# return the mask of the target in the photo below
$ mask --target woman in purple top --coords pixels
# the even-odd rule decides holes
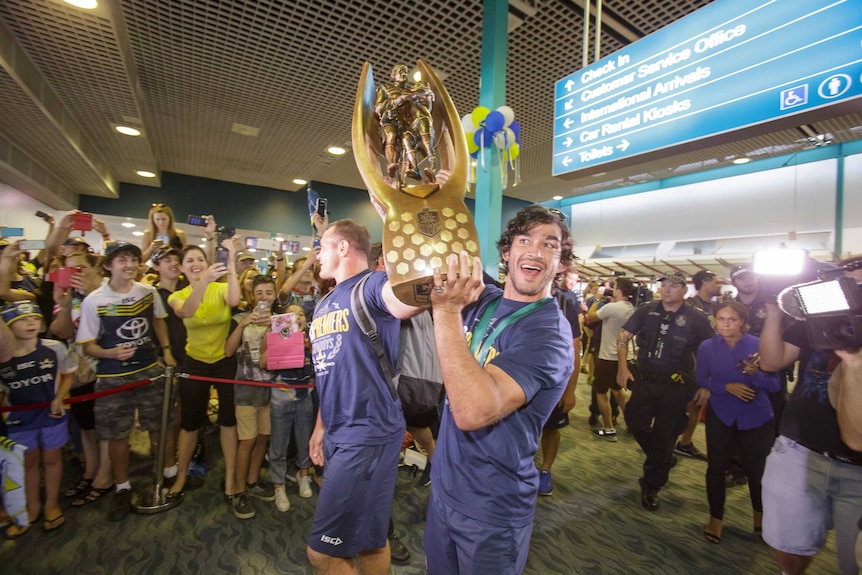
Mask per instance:
[[[754,530],[759,536],[762,532],[761,478],[774,437],[773,411],[766,393],[778,390],[780,383],[778,374],[762,372],[758,367],[758,338],[746,333],[747,309],[745,305],[735,301],[719,303],[714,311],[717,335],[703,342],[698,348],[696,373],[699,390],[694,401],[701,405],[709,399],[706,420],[706,435],[708,458],[706,481],[710,518],[703,535],[712,543],[720,543],[722,530],[725,498],[725,475],[734,447],[739,447],[748,481],[754,519]]]

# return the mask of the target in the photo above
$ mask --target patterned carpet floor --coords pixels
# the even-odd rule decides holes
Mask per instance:
[[[617,444],[593,438],[587,423],[589,390],[582,377],[571,425],[563,430],[561,451],[554,466],[555,492],[549,497],[539,497],[526,572],[532,575],[770,574],[779,572],[771,549],[753,534],[747,487],[729,488],[721,545],[707,543],[702,534],[708,511],[704,484],[705,462],[682,458],[671,474],[669,485],[660,493],[661,508],[653,514],[640,507],[638,484],[642,456],[634,440],[621,431]],[[132,515],[119,524],[106,522],[111,496],[84,508],[66,509],[66,525],[49,535],[36,526],[20,540],[0,542],[0,572],[11,575],[80,574],[164,574],[233,573],[241,575],[312,574],[305,556],[305,540],[318,494],[306,501],[290,490],[291,510],[280,514],[271,502],[254,501],[257,516],[247,521],[234,518],[218,487],[222,478],[217,433],[206,436],[209,459],[213,464],[203,488],[188,493],[179,507],[156,515]],[[409,468],[400,468],[393,511],[398,533],[413,555],[411,565],[391,568],[396,575],[419,575],[425,573],[422,537],[429,488],[418,485],[418,476]],[[136,487],[146,485],[147,445],[139,436],[134,442],[132,482]],[[838,573],[832,536],[807,572],[811,575]],[[76,479],[67,456],[65,485]],[[694,442],[704,450],[703,428],[699,426]]]

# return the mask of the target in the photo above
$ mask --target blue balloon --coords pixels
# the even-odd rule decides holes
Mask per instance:
[[[484,127],[491,135],[501,130],[504,126],[505,122],[505,118],[501,112],[494,110],[489,113],[485,120]]]
[[[491,139],[489,135],[484,128],[479,128],[474,134],[474,141],[477,146],[482,147],[483,145],[483,136],[484,138],[484,145],[486,146],[491,143]]]
[[[479,150],[478,148],[477,150],[470,154],[470,157],[476,159],[478,158]]]
[[[520,125],[517,121],[513,121],[510,125],[509,127],[514,133],[518,142],[520,142],[520,133],[521,129]]]

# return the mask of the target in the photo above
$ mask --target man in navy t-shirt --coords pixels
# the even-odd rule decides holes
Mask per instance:
[[[534,459],[543,425],[561,397],[574,364],[571,328],[550,296],[553,282],[572,262],[572,238],[558,215],[539,205],[521,209],[497,243],[508,274],[503,290],[482,284],[482,266],[478,258],[449,256],[445,282],[439,269],[435,270],[432,303],[436,339],[447,395],[432,472],[432,490],[427,516],[425,547],[428,575],[464,573],[521,573],[526,562],[539,481]]]
[[[310,459],[317,465],[325,465],[325,474],[308,542],[308,558],[318,573],[353,572],[355,559],[361,573],[388,573],[390,566],[390,550],[387,537],[400,449],[404,435],[405,425],[400,399],[393,397],[371,341],[356,322],[351,307],[351,291],[366,274],[371,274],[364,286],[363,294],[369,313],[376,322],[379,338],[389,358],[397,358],[401,320],[420,312],[421,308],[408,307],[395,297],[385,273],[368,271],[367,256],[371,243],[367,230],[352,220],[339,220],[322,233],[318,257],[321,278],[337,280],[334,290],[318,303],[309,330],[320,408],[309,446]]]

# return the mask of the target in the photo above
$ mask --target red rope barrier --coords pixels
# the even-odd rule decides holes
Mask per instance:
[[[143,380],[125,384],[119,387],[74,397],[64,398],[63,404],[69,404],[80,403],[126,391],[149,384],[152,380],[148,378]],[[39,409],[50,407],[51,401],[46,402],[0,407],[0,413],[7,412],[15,412]]]
[[[258,382],[254,381],[227,379],[211,377],[204,377],[182,373],[176,375],[179,377],[199,381],[209,381],[219,383],[225,383],[266,387],[270,387],[288,389],[307,389],[317,387],[313,384],[299,384],[295,385],[279,383]]]

